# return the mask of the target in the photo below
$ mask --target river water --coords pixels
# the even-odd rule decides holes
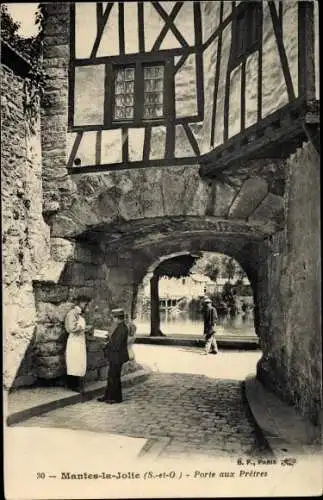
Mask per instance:
[[[165,313],[161,311],[161,331],[167,335],[181,334],[199,336],[203,334],[203,322],[202,315],[196,314],[191,314],[185,311],[172,316],[166,317]],[[251,311],[245,315],[239,314],[232,318],[228,316],[219,320],[217,327],[217,335],[230,335],[255,336],[253,312]],[[150,334],[150,318],[148,313],[135,321],[137,328],[137,334]]]

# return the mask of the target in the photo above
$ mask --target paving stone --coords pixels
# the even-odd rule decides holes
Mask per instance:
[[[242,399],[241,382],[210,379],[204,376],[189,374],[177,374],[153,373],[148,380],[140,384],[124,389],[124,404],[115,406],[105,405],[94,400],[55,410],[47,414],[32,418],[19,425],[30,426],[63,427],[67,426],[74,429],[95,430],[96,432],[115,433],[139,437],[169,437],[173,439],[162,452],[162,457],[173,456],[174,452],[186,457],[191,453],[195,455],[197,450],[204,456],[217,454],[236,453],[248,455],[255,455],[264,451],[258,440],[252,424],[248,419]],[[177,398],[170,398],[170,394],[175,394]],[[213,393],[211,403],[209,393]],[[189,396],[187,391],[190,387]]]

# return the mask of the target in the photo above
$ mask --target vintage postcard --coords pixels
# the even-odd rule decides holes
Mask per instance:
[[[165,1],[1,3],[1,138],[4,368],[3,377],[5,456],[5,494],[7,500],[160,498],[321,496],[322,492],[322,378],[320,208],[320,127],[318,2],[293,0],[265,1]]]

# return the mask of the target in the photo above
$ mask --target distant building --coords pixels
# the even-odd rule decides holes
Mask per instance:
[[[189,276],[181,278],[161,278],[159,281],[159,297],[161,300],[168,299],[179,299],[184,296],[191,299],[200,297],[200,296],[204,295],[206,288],[211,282],[209,277],[195,273]],[[150,285],[149,282],[145,284],[144,291],[144,297],[150,297]]]
[[[228,278],[227,278],[219,277],[216,282],[212,281],[209,282],[205,284],[206,290],[205,289],[206,294],[218,293],[222,293],[225,283],[229,282]],[[249,279],[245,277],[243,278],[242,279],[242,284],[246,286],[250,285]],[[234,284],[237,280],[238,279],[235,275],[234,279],[230,280],[230,282]]]

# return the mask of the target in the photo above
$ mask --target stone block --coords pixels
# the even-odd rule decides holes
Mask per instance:
[[[36,364],[36,369],[35,369],[37,377],[48,379],[58,378],[66,373],[66,368],[65,357],[62,355],[58,355],[56,356],[49,356],[43,357],[41,356],[37,357]]]
[[[49,261],[44,264],[39,270],[33,281],[41,282],[54,283],[58,283],[59,280],[63,272],[65,266],[64,262]]]
[[[69,58],[69,47],[67,44],[55,45],[46,44],[45,46],[44,44],[44,58]]]
[[[61,262],[65,262],[69,260],[73,259],[74,255],[75,243],[69,240],[61,238],[51,238],[51,255],[54,261]]]
[[[107,379],[108,373],[108,366],[106,365],[104,366],[102,366],[98,371],[99,377],[98,375],[99,380],[104,381],[108,380]]]
[[[37,283],[34,285],[35,293],[35,297],[37,302],[49,302],[54,303],[67,302],[69,295],[69,288],[66,286],[45,284],[41,283]]]
[[[85,378],[85,384],[89,382],[95,381],[99,379],[99,373],[97,369],[93,369],[95,370],[90,370],[86,373]]]
[[[67,32],[68,30],[66,23],[62,22],[61,23],[52,21],[51,23],[47,23],[45,27],[44,28],[44,35],[47,36],[51,36],[51,35],[55,36],[56,34],[61,35]]]
[[[263,179],[259,177],[254,177],[246,180],[243,184],[238,194],[234,200],[230,208],[229,213],[229,218],[240,218],[238,219],[248,218],[260,203],[264,199],[268,192],[268,186],[267,182]]]
[[[260,219],[267,220],[274,217],[277,213],[281,212],[284,208],[284,201],[283,197],[279,196],[269,193],[261,203],[250,216],[250,220],[255,220]]]
[[[36,345],[35,347],[36,353],[36,357],[40,356],[43,357],[62,355],[63,354],[64,355],[66,347],[66,342],[60,342],[53,341],[49,342],[42,342]]]
[[[25,376],[16,377],[12,386],[13,389],[15,389],[23,387],[31,386],[35,383],[36,379],[37,378],[33,375],[23,375]]]
[[[213,215],[220,217],[226,217],[228,214],[230,206],[235,196],[237,191],[232,187],[228,185],[216,183],[215,186],[215,199]]]
[[[86,297],[90,300],[92,299],[95,293],[95,284],[93,288],[93,286],[81,286],[69,288],[69,292],[68,299],[70,301],[77,301],[79,297]]]
[[[77,262],[85,263],[89,263],[91,264],[96,262],[96,257],[95,252],[91,249],[80,244],[77,244],[75,248],[74,259]],[[96,248],[96,253],[98,253],[98,251]]]
[[[140,366],[135,360],[131,360],[126,363],[123,364],[122,369],[121,375],[123,376],[128,374],[136,372],[140,367]]]
[[[95,352],[89,352],[87,355],[87,366],[89,369],[98,368],[104,366],[106,363],[104,356],[102,351],[99,351]]]
[[[87,338],[87,350],[89,353],[92,352],[102,352],[105,344],[105,342],[103,339],[95,338]]]
[[[36,341],[38,346],[40,343],[55,342],[62,343],[66,342],[68,336],[63,325],[61,324],[43,323],[45,324],[38,324],[36,330]]]
[[[46,72],[46,69],[51,67],[58,68],[66,68],[68,65],[68,58],[61,57],[57,57],[51,56],[53,57],[48,57],[45,59],[44,57],[44,69]]]
[[[37,309],[39,323],[63,323],[65,319],[67,312],[75,305],[71,302],[63,303],[58,305],[50,303],[40,302]]]
[[[106,273],[105,269],[101,266],[97,266],[92,264],[78,263],[71,263],[67,264],[61,277],[60,282],[62,284],[67,284],[71,286],[84,286],[87,282],[91,281],[104,280],[106,277]]]

